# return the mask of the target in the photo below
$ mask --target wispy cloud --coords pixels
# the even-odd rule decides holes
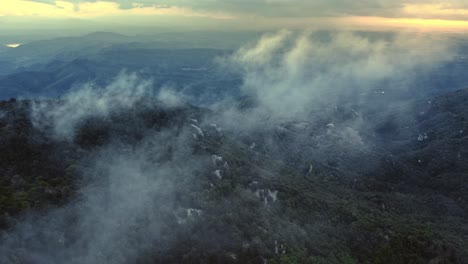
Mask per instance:
[[[287,31],[282,31],[276,34],[266,35],[253,45],[244,47],[223,63],[228,67],[240,73],[244,80],[243,91],[248,94],[254,96],[259,103],[258,111],[270,117],[279,118],[290,118],[306,113],[318,105],[337,103],[340,98],[349,97],[348,101],[360,95],[391,83],[416,77],[408,73],[418,69],[425,69],[441,61],[451,58],[450,46],[441,41],[432,40],[426,35],[408,37],[404,34],[393,36],[390,40],[380,39],[375,40],[355,34],[347,33],[338,33],[324,36],[319,33],[306,33],[298,35]],[[396,90],[401,89],[396,85],[392,89]]]
[[[78,2],[66,1],[54,1],[50,3],[27,0],[4,0],[0,12],[0,16],[30,16],[54,18],[94,18],[112,16],[133,16],[150,15],[198,17],[206,17],[214,19],[231,19],[233,16],[220,12],[196,11],[188,7],[181,6],[153,5],[146,5],[138,3],[132,3],[131,8],[123,8],[120,3],[112,1],[82,1]]]
[[[111,114],[116,110],[123,109],[131,109],[143,96],[151,96],[153,92],[151,80],[142,80],[135,74],[129,74],[122,72],[106,87],[97,87],[91,83],[85,85],[65,95],[62,104],[50,104],[42,102],[33,105],[32,110],[32,115],[35,126],[43,128],[50,127],[51,122],[53,131],[48,131],[57,138],[70,140],[73,139],[76,128],[82,120],[92,117],[106,117]]]
[[[69,18],[92,19],[105,18],[118,16],[123,18],[120,22],[130,23],[134,17],[165,17],[170,16],[199,18],[221,20],[230,20],[231,24],[243,29],[267,29],[287,27],[299,27],[303,28],[320,27],[327,27],[372,28],[378,27],[391,28],[405,28],[416,29],[421,28],[430,30],[447,29],[468,30],[466,22],[468,18],[468,5],[460,0],[449,0],[441,2],[437,2],[426,0],[415,0],[351,1],[339,0],[335,1],[321,0],[308,1],[298,0],[254,0],[250,1],[242,0],[237,1],[221,0],[217,1],[205,0],[196,1],[180,0],[142,0],[138,1],[128,0],[105,0],[101,1],[77,0],[3,0],[0,16],[32,17],[41,18]],[[148,24],[147,20],[139,23]]]

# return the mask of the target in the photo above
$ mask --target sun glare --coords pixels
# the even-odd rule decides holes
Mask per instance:
[[[13,43],[11,44],[6,44],[5,46],[9,48],[16,48],[22,45],[19,43]]]

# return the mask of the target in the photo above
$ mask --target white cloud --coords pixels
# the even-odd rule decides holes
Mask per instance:
[[[348,96],[354,100],[364,100],[365,94],[379,88],[383,85],[390,86],[395,83],[415,78],[413,71],[427,69],[439,62],[451,58],[450,46],[442,40],[431,40],[429,36],[423,35],[419,36],[395,35],[388,39],[382,38],[373,39],[350,33],[335,33],[326,36],[316,32],[297,35],[286,31],[282,31],[276,34],[264,36],[256,44],[241,48],[232,56],[222,62],[225,66],[240,73],[243,77],[244,83],[242,88],[245,93],[254,96],[259,104],[252,117],[284,119],[298,118],[320,105],[338,104],[339,100]],[[391,89],[397,92],[407,88],[395,85]]]
[[[50,104],[41,101],[33,106],[32,112],[34,124],[38,127],[47,127],[51,121],[53,125],[53,134],[59,138],[64,139],[73,139],[76,128],[84,119],[91,117],[106,117],[116,110],[132,108],[139,100],[145,96],[150,96],[153,94],[152,83],[150,80],[142,80],[135,74],[129,74],[122,72],[107,86],[103,88],[97,87],[91,83],[79,88],[65,95],[60,104]]]

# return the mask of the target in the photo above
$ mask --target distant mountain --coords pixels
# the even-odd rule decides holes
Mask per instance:
[[[18,97],[29,97],[46,96],[55,97],[59,96],[74,86],[94,80],[96,76],[96,67],[91,63],[85,60],[76,60],[55,69],[55,71],[27,71],[11,74],[0,78],[0,84],[1,94],[3,98]]]
[[[211,103],[222,97],[223,94],[238,95],[242,80],[236,73],[222,72],[214,61],[217,57],[225,57],[232,53],[230,49],[257,36],[257,32],[231,34],[216,32],[161,33],[153,35],[144,35],[128,36],[105,32],[96,32],[85,36],[60,38],[31,42],[14,49],[8,49],[0,55],[0,98],[5,99],[24,96],[58,96],[69,90],[72,86],[91,81],[104,85],[109,82],[122,70],[139,73],[141,77],[154,80],[156,88],[167,85],[175,87],[193,99],[193,103],[204,105]],[[400,94],[400,98],[416,98],[429,97],[452,90],[462,89],[468,85],[468,78],[465,73],[468,68],[468,57],[464,56],[468,48],[463,40],[458,40],[456,47],[456,56],[453,60],[442,62],[423,72],[415,71],[410,79],[404,78],[399,80],[397,76],[390,82],[383,80],[375,86],[381,91],[392,92],[392,86],[407,87],[405,92]],[[383,36],[368,33],[359,33],[371,37],[390,37],[384,34]],[[319,35],[326,39],[329,34],[323,33]]]
[[[258,33],[243,32],[239,33],[206,32],[168,33],[161,33],[153,35],[134,35],[130,36],[107,32],[96,32],[82,36],[57,38],[28,42],[15,49],[5,49],[2,55],[3,59],[14,63],[16,67],[25,67],[40,63],[46,63],[51,60],[72,60],[86,56],[92,56],[105,48],[112,46],[119,46],[123,48],[134,48],[151,49],[155,48],[172,49],[204,48],[211,49],[236,49],[242,44],[258,36]]]
[[[8,51],[9,48],[3,45],[0,45],[0,54],[6,51]]]
[[[4,61],[0,60],[0,76],[9,74],[10,73],[11,73],[14,68],[14,64],[7,61]]]
[[[191,97],[196,105],[206,105],[215,101],[225,94],[238,96],[242,81],[241,77],[233,73],[222,72],[214,61],[216,58],[229,55],[238,46],[258,36],[260,32],[196,32],[160,33],[152,35],[141,35],[129,36],[106,32],[96,32],[84,36],[59,38],[29,42],[15,49],[5,48],[0,57],[0,99],[7,99],[11,97],[52,96],[59,96],[74,86],[91,81],[104,85],[109,82],[122,70],[139,73],[141,77],[154,80],[156,89],[162,86],[171,86]],[[464,56],[468,48],[463,39],[456,41],[455,50],[457,55],[453,60],[440,63],[427,71],[413,73],[410,79],[393,80],[389,82],[385,79],[375,87],[390,94],[393,86],[407,87],[406,92],[401,93],[401,98],[415,97],[416,98],[429,97],[452,90],[462,89],[468,85],[468,78],[465,73],[468,68],[468,57]],[[360,32],[368,38],[390,38],[391,34],[379,34]],[[317,35],[325,39],[330,37],[328,31]]]
[[[0,76],[0,98],[7,99],[13,97],[29,97],[45,96],[54,97],[64,94],[74,86],[89,82],[94,82],[100,85],[105,85],[112,81],[121,71],[136,72],[143,78],[154,81],[155,90],[168,84],[178,90],[183,90],[186,95],[191,96],[198,102],[208,103],[220,98],[220,93],[235,94],[240,85],[240,78],[232,75],[230,78],[218,71],[217,66],[214,62],[215,58],[229,54],[230,51],[210,49],[143,49],[121,46],[111,46],[98,50],[94,55],[80,55],[77,59],[69,60],[65,58],[57,58],[46,63],[32,65],[28,67],[24,67],[11,74]]]
[[[135,41],[130,37],[113,33],[100,32],[98,33],[94,33],[79,37],[69,37],[59,38],[29,42],[22,45],[3,54],[4,59],[15,63],[24,67],[37,63],[43,63],[53,59],[70,60],[78,58],[87,55],[91,55],[103,48],[114,44]]]

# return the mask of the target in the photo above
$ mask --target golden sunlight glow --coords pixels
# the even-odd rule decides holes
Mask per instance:
[[[215,19],[233,20],[238,25],[249,28],[288,27],[288,26],[307,27],[314,24],[318,27],[336,26],[353,29],[383,29],[435,31],[468,32],[468,10],[449,4],[405,4],[392,18],[372,16],[317,17],[272,17],[259,15],[235,14],[194,10],[190,8],[181,6],[164,6],[160,5],[146,6],[137,2],[133,3],[129,9],[123,9],[117,2],[109,0],[96,1],[86,0],[75,4],[69,0],[56,0],[53,4],[49,4],[27,0],[0,0],[0,17],[4,16],[30,18],[72,18],[87,19],[114,18],[119,16],[130,21],[136,17],[173,16],[196,17]]]
[[[118,3],[106,1],[88,2],[83,2],[76,4],[66,1],[55,1],[55,4],[49,4],[29,1],[27,0],[1,0],[0,12],[0,16],[14,16],[35,17],[58,18],[95,18],[100,17],[122,15],[126,16],[139,15],[176,15],[183,16],[208,17],[218,19],[230,19],[233,17],[226,14],[218,13],[209,13],[197,12],[190,9],[179,7],[169,7],[156,5],[148,7],[144,7],[135,3],[131,9],[121,9]]]
[[[378,28],[399,29],[405,29],[425,31],[455,32],[464,32],[468,31],[468,21],[458,20],[427,19],[413,18],[395,18],[373,17],[351,17],[344,19],[343,23],[344,22],[358,26],[374,27]]]

